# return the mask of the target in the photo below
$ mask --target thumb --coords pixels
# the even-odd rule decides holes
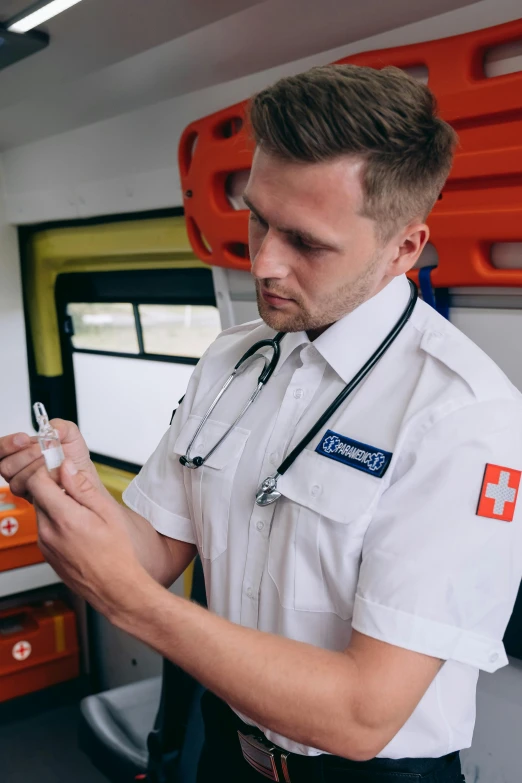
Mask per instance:
[[[115,501],[101,492],[89,471],[79,471],[71,460],[65,459],[60,468],[60,484],[67,494],[83,506],[94,512],[103,518],[107,517],[107,512],[113,510],[113,504]]]
[[[57,431],[62,445],[67,455],[75,464],[80,469],[86,469],[91,465],[89,451],[82,435],[76,424],[70,421],[59,419],[52,419],[50,423]]]

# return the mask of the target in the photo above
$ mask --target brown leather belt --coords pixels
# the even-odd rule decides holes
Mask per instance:
[[[291,780],[288,769],[288,757],[289,753],[282,750],[265,739],[251,735],[244,734],[240,731],[238,731],[239,740],[244,759],[252,767],[258,772],[276,783],[291,783]]]

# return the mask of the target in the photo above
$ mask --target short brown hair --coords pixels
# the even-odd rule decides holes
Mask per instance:
[[[363,215],[379,222],[379,234],[384,238],[417,217],[425,220],[438,198],[450,170],[457,137],[455,130],[438,116],[435,96],[425,85],[397,67],[386,67],[381,70],[356,65],[328,65],[282,79],[255,95],[250,102],[249,113],[256,143],[270,153],[287,160],[309,162],[321,162],[344,155],[361,157],[366,160],[363,178],[364,206]]]

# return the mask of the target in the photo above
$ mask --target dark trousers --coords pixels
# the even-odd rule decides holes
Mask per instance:
[[[292,783],[466,783],[461,771],[459,753],[454,753],[439,759],[404,759],[394,760],[377,758],[364,762],[357,762],[327,754],[312,757],[290,754],[288,761],[288,769]],[[266,783],[267,779],[248,764],[243,757],[238,737],[238,730],[248,735],[256,730],[243,723],[228,706],[207,690],[201,703],[205,727],[205,741],[198,769],[197,783],[217,783],[223,781],[234,783]]]

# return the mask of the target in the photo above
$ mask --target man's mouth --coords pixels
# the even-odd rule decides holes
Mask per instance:
[[[265,289],[261,289],[261,295],[265,302],[271,305],[276,306],[282,306],[287,303],[293,301],[291,298],[282,297],[276,294],[270,292]]]

